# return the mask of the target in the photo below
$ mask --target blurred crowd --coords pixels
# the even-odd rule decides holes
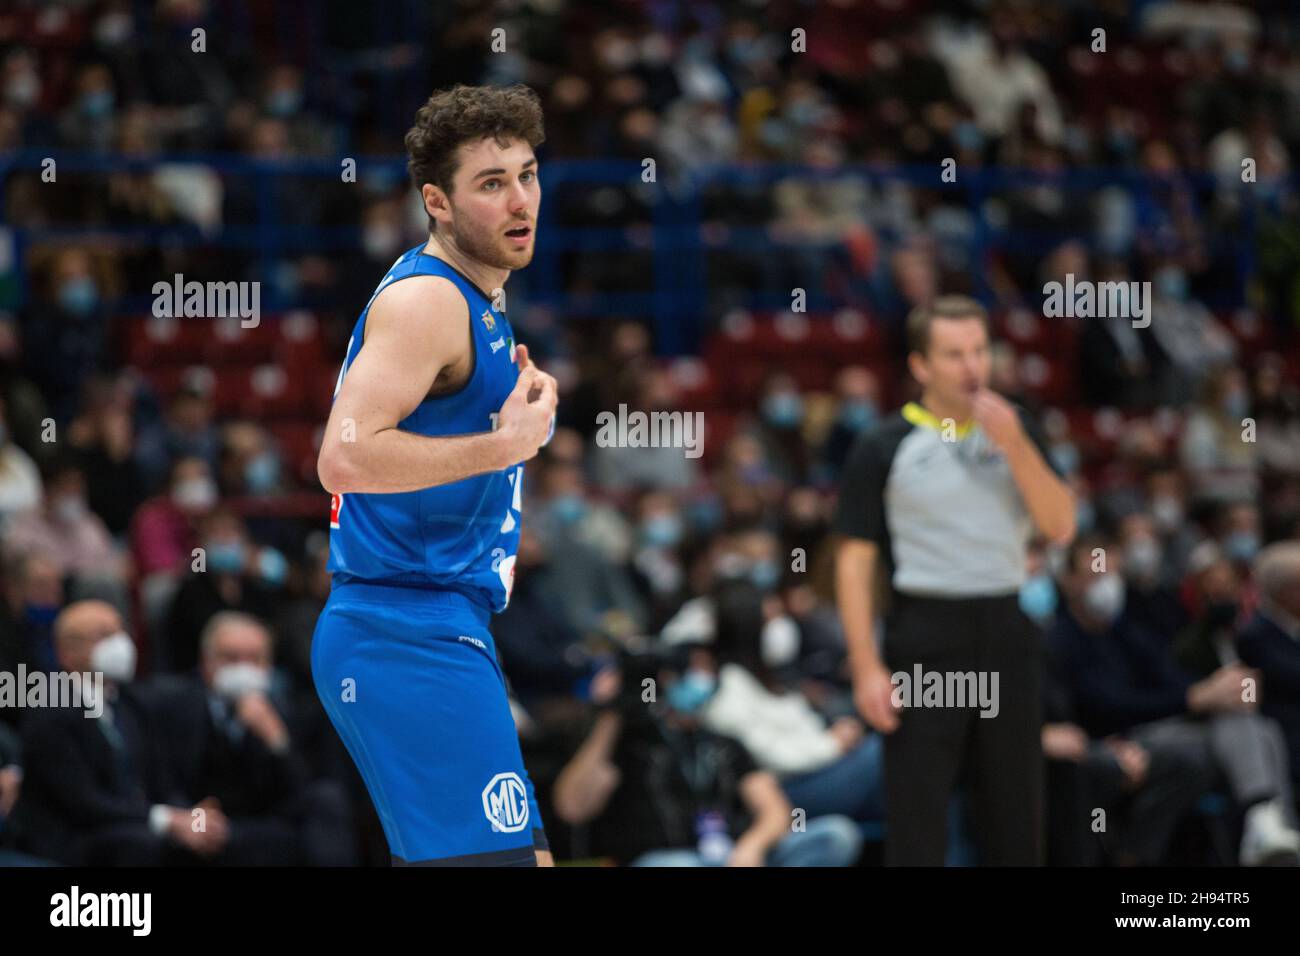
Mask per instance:
[[[817,385],[774,365],[718,431],[699,461],[672,449],[598,447],[598,411],[681,409],[687,392],[642,315],[581,322],[529,302],[532,287],[558,283],[566,296],[644,288],[647,251],[572,252],[511,280],[511,323],[561,384],[560,429],[529,471],[514,596],[492,625],[552,846],[560,859],[694,863],[758,856],[773,864],[853,863],[880,834],[880,739],[853,714],[833,593],[830,521],[839,470],[856,436],[910,395],[897,331],[909,307],[942,291],[979,291],[995,316],[994,387],[1038,414],[1079,499],[1079,539],[1068,549],[1035,548],[1021,600],[1050,650],[1043,743],[1049,762],[1049,861],[1057,863],[1261,862],[1300,857],[1293,786],[1300,775],[1300,398],[1295,194],[1289,157],[1300,143],[1300,21],[1285,3],[789,3],[402,4],[404,31],[354,3],[320,3],[290,35],[255,1],[13,3],[0,12],[0,148],[138,160],[111,173],[68,162],[53,185],[22,169],[2,180],[7,227],[46,238],[0,261],[0,668],[99,670],[111,682],[106,717],[0,707],[0,859],[103,863],[387,863],[387,846],[359,778],[321,711],[310,676],[310,635],[329,588],[324,494],[257,416],[226,418],[201,378],[166,388],[123,358],[120,326],[160,278],[255,279],[319,317],[332,358],[391,259],[420,240],[424,216],[400,173],[338,182],[337,156],[391,154],[428,90],[452,82],[530,82],[544,97],[548,159],[658,157],[666,183],[723,164],[790,164],[771,182],[721,176],[700,193],[709,318],[802,289],[864,311],[886,345],[882,356],[848,356]],[[1066,277],[1153,282],[1152,323],[1041,319],[1042,284]],[[568,184],[547,195],[558,226],[639,229],[654,213],[635,186]],[[177,153],[328,161],[327,175],[255,178]],[[957,183],[861,175],[845,166],[931,171],[955,157]],[[952,809],[952,862],[979,859],[959,802]],[[1033,341],[1063,385],[1048,391],[1022,343]],[[269,260],[252,227],[270,221],[286,231]],[[1081,187],[1096,169],[1133,173],[1123,186]],[[1089,815],[1101,806],[1117,821],[1098,834]],[[50,237],[62,228],[95,229],[94,240]],[[978,178],[1008,167],[1024,173],[1007,184]],[[206,28],[207,53],[190,52],[194,28]],[[504,54],[487,44],[494,27],[507,28]],[[1094,28],[1106,30],[1107,53],[1091,51]],[[328,393],[334,369],[310,386]]]

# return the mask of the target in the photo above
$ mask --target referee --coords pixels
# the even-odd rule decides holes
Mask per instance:
[[[1018,606],[1027,543],[1035,531],[1054,543],[1068,543],[1075,531],[1073,494],[1046,461],[1039,431],[1026,414],[987,388],[991,362],[987,313],[977,301],[963,296],[942,296],[910,313],[906,327],[909,369],[922,388],[922,395],[857,439],[842,474],[835,525],[841,537],[836,556],[837,600],[849,654],[857,710],[885,738],[886,816],[885,860],[888,865],[942,865],[945,858],[949,802],[959,785],[965,790],[978,858],[984,865],[1035,865],[1041,862],[1043,768],[1040,739],[1040,637]],[[995,689],[996,706],[984,708],[951,692],[963,676]],[[890,575],[883,651],[876,636],[876,574],[881,567]],[[922,697],[914,676],[939,673],[949,693]]]

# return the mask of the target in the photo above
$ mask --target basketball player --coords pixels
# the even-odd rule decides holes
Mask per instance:
[[[537,368],[513,338],[500,291],[511,272],[532,259],[540,193],[534,149],[544,138],[540,102],[529,88],[454,87],[430,97],[405,138],[411,176],[429,217],[429,239],[400,256],[380,282],[356,324],[338,380],[318,462],[320,482],[332,493],[330,547],[331,593],[313,634],[312,665],[317,692],[367,785],[387,837],[394,865],[552,865],[531,783],[525,770],[488,619],[509,602],[520,527],[524,465],[551,436],[557,399],[555,380]]]

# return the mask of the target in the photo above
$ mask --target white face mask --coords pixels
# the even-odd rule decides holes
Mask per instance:
[[[760,637],[761,658],[768,667],[777,668],[787,665],[797,658],[800,646],[800,633],[796,622],[787,615],[781,615],[771,619],[763,626]]]
[[[1083,597],[1084,604],[1089,613],[1108,624],[1112,622],[1123,610],[1125,603],[1125,588],[1120,575],[1107,573],[1102,575],[1089,586]]]
[[[1183,512],[1182,505],[1176,497],[1163,495],[1153,500],[1151,507],[1152,516],[1158,528],[1162,531],[1169,532],[1177,529],[1183,519]]]
[[[218,694],[231,700],[236,700],[249,693],[267,693],[270,688],[270,672],[254,664],[246,663],[225,665],[216,671],[213,680],[213,687]]]
[[[1131,577],[1141,580],[1154,577],[1160,569],[1161,551],[1158,543],[1154,538],[1136,538],[1129,542],[1124,551],[1126,569]]]
[[[84,499],[78,496],[64,495],[54,502],[53,511],[55,516],[61,523],[72,524],[81,519],[86,513],[87,507]]]
[[[129,683],[134,677],[137,657],[134,643],[126,633],[120,631],[97,642],[91,652],[91,670],[103,673],[104,679],[119,683]]]
[[[211,479],[205,477],[184,480],[177,485],[173,493],[173,499],[178,506],[186,510],[201,511],[211,507],[216,503],[217,495],[215,484]]]

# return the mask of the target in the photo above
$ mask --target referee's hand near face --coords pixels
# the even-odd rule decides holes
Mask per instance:
[[[1017,608],[1028,542],[1036,533],[1054,543],[1068,543],[1075,531],[1075,501],[1065,481],[1048,463],[1038,426],[1023,411],[987,388],[991,363],[987,316],[977,301],[945,295],[908,318],[909,368],[922,390],[920,397],[858,437],[841,474],[835,529],[841,537],[835,557],[837,601],[848,651],[857,710],[873,728],[890,736],[886,744],[887,806],[908,807],[908,821],[888,817],[886,849],[897,831],[907,850],[893,855],[896,862],[933,861],[937,846],[941,863],[947,798],[961,772],[975,759],[999,762],[995,776],[1023,771],[1025,791],[977,794],[982,806],[1030,800],[1041,754],[1037,721],[1038,633]],[[932,709],[895,707],[891,673],[912,668],[1000,676],[1001,713],[994,719],[968,720],[974,712],[947,705]],[[988,856],[1015,861],[1033,861],[1032,836],[999,819],[991,826],[1006,849]],[[885,650],[876,639],[876,573],[881,564],[887,571],[891,604]]]

